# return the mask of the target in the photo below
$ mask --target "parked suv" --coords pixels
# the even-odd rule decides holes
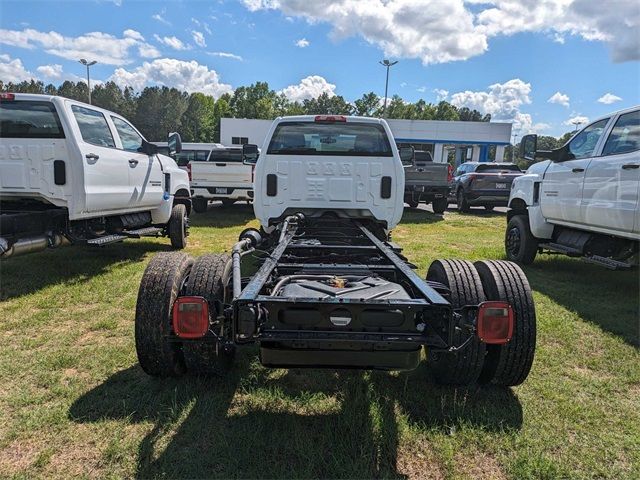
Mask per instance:
[[[450,201],[456,202],[458,211],[463,212],[468,212],[472,206],[482,206],[489,211],[498,206],[507,206],[509,197],[510,188],[514,179],[522,175],[522,172],[518,166],[512,163],[480,162],[467,162],[460,165],[454,173],[450,195]]]
[[[615,269],[624,269],[632,266],[632,259],[639,251],[640,227],[640,105],[610,114],[587,125],[562,147],[551,151],[537,151],[537,135],[525,135],[521,142],[521,156],[529,160],[548,159],[530,166],[526,175],[514,180],[509,201],[508,223],[505,238],[507,258],[525,264],[532,263],[537,253],[559,253],[577,257]]]

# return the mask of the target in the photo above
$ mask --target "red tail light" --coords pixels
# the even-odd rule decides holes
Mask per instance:
[[[477,321],[477,335],[482,342],[489,344],[504,344],[510,341],[513,333],[514,313],[512,307],[508,302],[496,301],[488,301],[480,304],[479,307]]]
[[[207,333],[209,326],[209,314],[208,303],[204,298],[200,297],[184,296],[186,297],[178,297],[174,303],[172,311],[172,318],[173,330],[178,337],[189,339],[202,337]]]
[[[315,122],[325,123],[342,122],[346,122],[346,117],[341,115],[319,115],[315,116]]]
[[[190,182],[192,179],[192,168],[190,163],[188,163],[186,167],[187,168],[188,178]]]
[[[453,178],[453,168],[451,164],[449,164],[448,167],[448,175],[447,179],[449,183],[452,182]]]
[[[13,93],[2,92],[4,93],[0,93],[0,100],[4,100],[13,101],[15,100],[15,94]]]

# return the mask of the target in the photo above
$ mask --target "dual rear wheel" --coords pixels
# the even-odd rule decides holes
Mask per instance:
[[[233,350],[225,347],[226,342],[214,340],[218,336],[222,341],[227,333],[225,323],[220,319],[224,296],[223,273],[229,257],[225,254],[213,254],[200,257],[196,260],[184,253],[158,253],[150,262],[145,271],[139,290],[136,310],[135,331],[136,350],[140,365],[147,374],[155,376],[178,376],[187,372],[197,374],[209,374],[216,373],[229,366],[233,358]],[[178,341],[172,334],[171,308],[179,295],[201,296],[205,298],[209,304],[210,330],[207,341]]]
[[[427,274],[427,280],[443,284],[450,289],[450,301],[454,308],[477,304],[489,300],[509,302],[514,311],[514,327],[512,339],[504,345],[491,345],[482,343],[475,334],[465,348],[455,352],[434,352],[427,350],[427,355],[435,380],[439,383],[455,385],[467,385],[477,383],[490,383],[503,386],[515,386],[523,382],[529,373],[533,362],[536,338],[536,318],[531,289],[525,275],[517,264],[506,261],[480,261],[473,263],[461,260],[436,260],[431,265]],[[460,345],[465,339],[465,332],[457,331],[454,337],[454,343]]]

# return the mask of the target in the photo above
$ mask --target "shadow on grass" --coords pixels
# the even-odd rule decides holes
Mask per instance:
[[[636,348],[640,347],[640,277],[637,269],[630,271],[611,271],[599,266],[568,258],[555,258],[545,261],[539,261],[526,268],[526,274],[533,289],[547,296],[567,309],[576,313],[584,320],[598,325],[604,330],[619,336]]]
[[[402,215],[401,224],[431,224],[440,222],[444,220],[444,216],[440,214],[435,214],[431,212],[420,209],[414,209],[405,207]]]
[[[244,203],[237,203],[228,207],[224,207],[219,203],[213,203],[208,206],[207,212],[201,213],[197,213],[193,212],[189,218],[190,225],[196,227],[211,227],[222,228],[243,225],[255,218],[253,204],[248,204]]]
[[[522,423],[522,407],[511,390],[481,389],[472,391],[448,389],[434,386],[424,368],[398,376],[377,372],[292,369],[277,378],[269,377],[270,370],[257,366],[254,353],[241,356],[236,366],[225,378],[188,378],[161,380],[148,377],[136,366],[118,372],[77,400],[70,408],[69,417],[76,422],[97,422],[109,419],[153,423],[153,428],[139,445],[136,477],[204,478],[406,478],[397,469],[399,442],[396,406],[405,411],[410,420],[449,431],[460,424],[476,424],[490,430],[519,429]]]
[[[124,242],[103,247],[93,247],[78,245],[68,246],[0,261],[0,301],[20,297],[37,291],[49,285],[66,282],[77,282],[103,273],[107,267],[117,263],[134,263],[139,261],[146,255],[153,252],[164,251],[171,249],[167,238],[167,244],[154,243],[141,240],[128,240]]]

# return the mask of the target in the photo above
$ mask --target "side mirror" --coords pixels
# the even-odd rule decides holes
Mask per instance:
[[[533,162],[535,159],[537,148],[537,134],[529,134],[523,136],[520,143],[520,157],[529,161]]]
[[[249,165],[254,165],[258,162],[259,153],[258,146],[254,144],[244,144],[242,150],[242,160],[244,164]]]
[[[414,153],[414,148],[411,146],[407,147],[403,147],[399,148],[399,153],[402,164],[406,166],[411,166],[413,165]]]
[[[168,135],[168,147],[170,155],[174,155],[180,153],[182,150],[182,145],[181,138],[180,134],[176,132],[173,132]]]
[[[139,148],[138,151],[145,154],[150,155],[156,155],[159,151],[159,147],[156,145],[149,142],[144,139],[142,140],[142,144]]]

